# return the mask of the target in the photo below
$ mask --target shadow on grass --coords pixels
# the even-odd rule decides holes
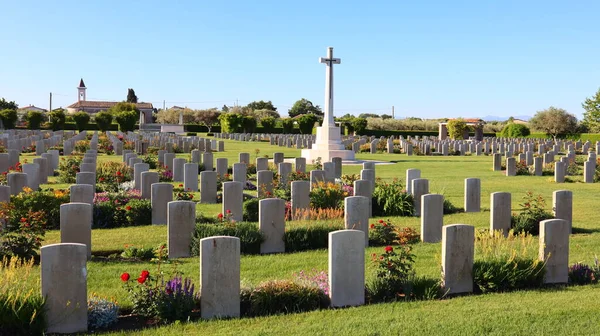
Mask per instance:
[[[572,234],[590,234],[600,232],[600,228],[598,229],[593,229],[581,228],[573,227],[572,230]]]

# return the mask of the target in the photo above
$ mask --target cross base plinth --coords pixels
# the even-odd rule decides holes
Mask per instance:
[[[322,162],[330,162],[333,157],[339,157],[346,161],[351,161],[355,160],[355,153],[351,150],[346,150],[341,140],[340,128],[335,126],[324,126],[320,127],[317,127],[316,141],[312,148],[313,149],[303,149],[301,152],[301,156],[307,160],[308,164],[320,157]]]

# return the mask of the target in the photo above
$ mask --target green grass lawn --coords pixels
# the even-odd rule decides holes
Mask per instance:
[[[596,301],[600,296],[600,286],[585,286],[559,289],[470,296],[438,301],[408,302],[365,306],[356,308],[319,311],[294,315],[197,322],[140,331],[140,335],[225,334],[263,335],[268,334],[302,335],[321,334],[440,334],[595,334],[599,309]],[[573,235],[570,241],[570,263],[581,262],[592,263],[595,255],[600,252],[600,238],[599,185],[578,183],[555,184],[550,177],[521,176],[507,177],[500,172],[492,171],[492,156],[444,157],[428,157],[391,154],[358,154],[356,159],[392,161],[394,165],[377,165],[376,176],[387,180],[398,178],[404,181],[406,168],[419,168],[422,176],[430,180],[430,192],[442,194],[456,206],[463,207],[464,179],[471,177],[481,178],[483,212],[477,213],[463,213],[444,216],[444,224],[470,224],[482,229],[489,226],[489,211],[490,193],[499,191],[512,192],[513,211],[517,211],[521,200],[527,191],[542,195],[551,211],[552,191],[564,189],[573,190],[573,226],[585,232]],[[241,256],[242,287],[273,279],[293,279],[293,274],[303,270],[327,270],[327,250],[314,250],[305,252],[263,256]],[[88,291],[116,298],[122,307],[131,307],[118,276],[125,271],[136,274],[145,269],[154,271],[156,266],[149,262],[120,262],[94,260],[88,264]],[[167,238],[166,226],[144,226],[127,228],[92,230],[92,254],[104,255],[122,250],[126,244],[149,247],[165,242]],[[225,141],[226,152],[214,153],[215,158],[227,157],[230,165],[237,162],[239,152],[249,152],[253,161],[256,157],[255,148],[260,151],[259,156],[282,152],[289,158],[299,155],[300,150],[272,146],[267,143]],[[418,244],[413,245],[416,258],[415,268],[418,275],[440,277],[441,244]],[[199,263],[197,258],[188,258],[165,268],[175,267],[197,282],[199,275]],[[419,218],[393,217],[392,221],[396,226],[420,228]],[[214,216],[221,211],[221,205],[198,204],[197,210],[207,216]],[[382,251],[373,247],[366,249],[367,267],[367,278],[373,277],[375,270],[370,263],[370,255]],[[48,232],[44,244],[60,242],[58,231]],[[358,164],[343,167],[343,174],[358,174],[361,168]],[[116,156],[100,156],[99,160],[121,160]],[[68,187],[56,184],[52,187]]]

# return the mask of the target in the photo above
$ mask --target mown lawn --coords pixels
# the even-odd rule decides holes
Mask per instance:
[[[320,311],[301,314],[260,318],[197,322],[140,331],[139,335],[228,334],[261,335],[270,334],[300,335],[321,334],[363,334],[367,335],[400,334],[488,334],[492,335],[519,334],[594,334],[600,309],[596,303],[600,296],[599,285],[557,289],[462,297],[446,300],[373,305],[356,308]],[[569,183],[557,185],[548,177],[521,176],[509,177],[491,170],[492,160],[491,156],[441,157],[425,157],[388,154],[358,154],[357,159],[392,161],[394,165],[377,165],[376,176],[388,180],[399,177],[404,182],[406,168],[421,168],[422,177],[430,180],[430,192],[441,193],[456,206],[463,207],[464,178],[481,177],[483,211],[479,213],[462,213],[443,217],[445,224],[470,224],[482,229],[489,226],[489,194],[498,191],[512,192],[513,211],[518,211],[521,200],[527,191],[542,195],[546,201],[546,209],[551,210],[552,191],[563,189],[572,190],[574,195],[573,226],[581,232],[572,236],[570,243],[570,262],[593,263],[594,258],[600,251],[600,218],[598,193],[600,189],[598,184]],[[241,256],[242,287],[273,279],[293,279],[293,274],[303,270],[327,270],[327,250],[317,250],[290,254],[262,256]],[[88,291],[116,298],[122,307],[131,307],[118,276],[125,271],[136,274],[145,268],[154,273],[156,266],[148,262],[130,262],[100,261],[96,260],[88,263]],[[92,237],[93,254],[104,255],[121,251],[125,245],[155,246],[167,241],[166,226],[144,226],[128,228],[93,230]],[[260,150],[259,156],[282,152],[289,158],[299,155],[300,150],[283,148],[265,143],[226,141],[226,152],[215,153],[215,158],[227,157],[230,164],[237,162],[238,152],[249,152],[253,161],[256,157],[255,148]],[[414,245],[416,260],[415,267],[417,274],[436,278],[440,276],[441,244],[419,244]],[[168,269],[175,266],[197,282],[199,274],[198,258],[189,258],[164,267]],[[420,228],[419,218],[395,217],[390,219],[396,226]],[[221,211],[221,205],[198,204],[197,210],[207,216],[214,216]],[[371,253],[380,253],[381,248],[367,248],[367,278],[374,276],[374,269],[369,262]],[[60,238],[57,230],[47,233],[45,244],[58,242]],[[358,165],[344,166],[343,174],[357,174],[362,168]],[[116,156],[101,156],[99,160],[121,160]],[[537,239],[534,239],[533,250],[537,249]]]

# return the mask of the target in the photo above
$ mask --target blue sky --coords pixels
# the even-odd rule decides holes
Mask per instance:
[[[306,98],[323,106],[325,65],[318,63],[318,58],[325,55],[327,46],[334,46],[334,56],[342,58],[342,64],[335,67],[335,114],[389,113],[394,105],[397,118],[413,116],[426,118],[530,115],[551,105],[564,108],[581,118],[581,102],[596,92],[600,85],[599,1],[266,1],[74,1],[5,1],[2,5],[2,19],[0,63],[0,96],[24,106],[30,104],[48,108],[48,92],[54,93],[54,107],[68,105],[76,101],[79,78],[84,77],[88,100],[124,100],[129,87],[134,88],[139,99],[162,108],[162,103],[199,108],[247,103],[254,100],[272,100],[283,115],[297,99]]]

